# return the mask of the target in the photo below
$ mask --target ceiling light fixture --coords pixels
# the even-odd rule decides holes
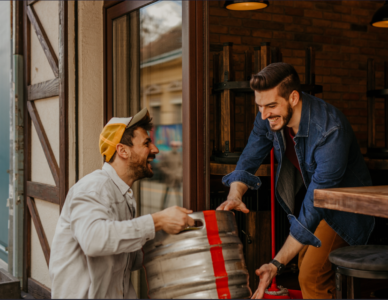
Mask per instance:
[[[254,1],[244,0],[246,1],[240,0],[237,0],[233,1],[225,1],[225,3],[224,7],[230,10],[244,11],[253,10],[263,9],[269,6],[269,2],[267,1],[262,0]]]
[[[384,5],[376,11],[374,15],[370,24],[375,27],[386,28],[388,28],[388,1],[385,1]]]

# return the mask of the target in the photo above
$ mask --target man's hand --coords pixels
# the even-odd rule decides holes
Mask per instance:
[[[260,299],[263,297],[265,290],[270,284],[272,280],[277,273],[277,269],[275,265],[271,263],[265,264],[260,267],[260,269],[256,270],[256,275],[260,277],[260,282],[258,288],[252,297],[252,299]],[[304,245],[302,244],[290,235],[289,235],[285,243],[279,252],[274,259],[283,264],[287,265],[292,258],[302,249]]]
[[[155,231],[163,230],[169,234],[176,234],[180,232],[189,226],[194,226],[195,224],[194,220],[187,215],[193,212],[192,210],[188,210],[184,208],[176,206],[173,206],[162,211],[152,214],[155,226]]]
[[[227,211],[234,210],[241,211],[245,213],[249,213],[249,211],[246,207],[246,206],[240,199],[236,198],[229,199],[229,196],[228,199],[224,202],[218,207],[217,206],[217,210],[223,210]]]
[[[240,182],[233,182],[230,187],[230,191],[226,201],[221,204],[217,209],[218,210],[227,210],[225,211],[234,210],[241,211],[245,213],[248,213],[249,211],[246,207],[244,203],[242,202],[242,198],[243,194],[247,191],[247,187],[244,183]]]
[[[264,295],[265,289],[271,284],[272,280],[276,275],[277,274],[277,270],[276,266],[271,263],[270,264],[266,264],[262,265],[259,269],[256,270],[256,275],[259,276],[260,280],[259,285],[256,291],[253,295],[251,299],[262,299]]]

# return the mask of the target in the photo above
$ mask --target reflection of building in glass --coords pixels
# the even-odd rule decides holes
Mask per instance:
[[[153,178],[141,180],[141,214],[152,213],[173,205],[182,205],[182,156],[181,152],[182,132],[182,12],[181,3],[176,1],[161,1],[142,9],[140,14],[140,85],[141,107],[147,107],[153,119],[154,128],[150,135],[153,141],[160,151],[152,163],[154,174]]]
[[[141,48],[141,87],[142,107],[146,106],[149,110],[153,118],[155,125],[161,125],[182,124],[182,41],[181,43],[182,29],[180,24],[167,32],[154,41]]]
[[[172,150],[164,154],[158,166],[164,176],[163,177],[165,185],[165,189],[163,199],[163,203],[160,209],[164,209],[168,207],[168,197],[171,192],[175,192],[177,203],[179,206],[181,197],[180,195],[180,191],[182,184],[182,157],[181,152],[179,152],[181,146],[181,142],[172,141],[170,144]]]

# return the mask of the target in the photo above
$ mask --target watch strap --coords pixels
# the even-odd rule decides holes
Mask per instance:
[[[276,266],[277,270],[277,274],[280,275],[284,269],[285,265],[284,267],[284,264],[281,263],[274,259],[269,263],[271,263]]]

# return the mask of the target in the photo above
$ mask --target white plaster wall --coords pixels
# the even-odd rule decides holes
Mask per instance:
[[[36,108],[59,167],[59,97],[52,97],[35,101]],[[40,21],[53,48],[55,54],[58,59],[59,33],[59,1],[41,1],[34,3],[33,7]],[[53,185],[55,184],[35,128],[31,122],[31,177],[32,181]],[[42,47],[36,35],[35,31],[31,24],[31,82],[28,84],[34,84],[55,78]],[[46,286],[51,287],[48,269],[38,237],[33,222],[31,222],[31,277]],[[36,204],[44,230],[50,245],[53,238],[56,226],[59,216],[59,206],[39,199],[35,199]]]
[[[80,178],[102,166],[102,158],[99,152],[98,143],[99,135],[103,127],[103,1],[78,1],[78,51],[79,117],[79,174]],[[74,56],[73,1],[69,5],[69,90],[69,158],[70,188],[75,182],[75,160],[75,127],[74,103],[75,96],[74,92],[75,86],[74,69],[75,65]],[[36,106],[59,166],[59,108],[58,97],[34,101]],[[58,54],[58,1],[40,1],[34,4],[37,13],[41,18],[43,25],[56,53]],[[31,177],[33,181],[54,185],[55,184],[34,127],[32,125],[32,151],[31,155],[32,171]],[[55,78],[38,40],[32,30],[31,35],[31,84],[48,80]],[[41,283],[51,288],[51,283],[47,266],[34,225],[32,223],[31,234],[31,277]],[[59,209],[58,205],[37,199],[35,200],[50,247],[55,232],[55,228],[59,217]]]
[[[59,97],[53,97],[34,101],[43,126],[59,167]],[[55,185],[50,169],[41,144],[34,126],[32,126],[31,131],[31,177],[32,181],[48,184]]]
[[[35,10],[36,14],[39,19],[51,45],[58,59],[59,35],[59,1],[39,1],[33,4],[33,9]],[[31,24],[31,31],[31,84],[34,84],[52,79],[55,77],[52,71],[45,54],[36,35],[35,30]]]
[[[78,1],[78,7],[79,17],[78,21],[79,27],[78,45],[79,49],[79,153],[79,174],[80,178],[93,171],[102,167],[102,157],[99,151],[99,135],[103,127],[103,29],[103,1]]]
[[[31,277],[34,279],[50,288],[51,288],[51,281],[49,276],[48,267],[40,243],[34,224],[31,221],[31,242],[32,246],[31,251]],[[50,203],[46,201],[35,199],[36,206],[49,244],[51,249],[51,244],[55,233],[55,229],[59,218],[59,206],[56,204]]]

